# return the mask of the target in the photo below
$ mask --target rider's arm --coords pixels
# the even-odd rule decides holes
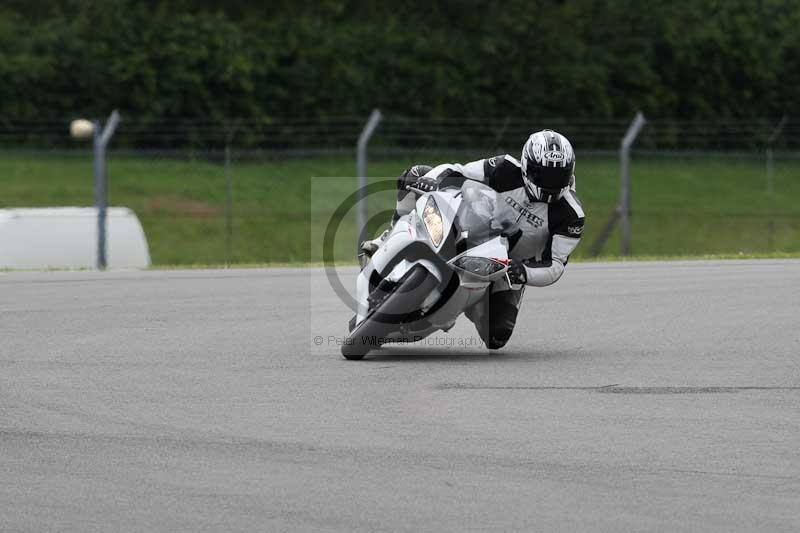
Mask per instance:
[[[467,180],[479,181],[500,192],[511,190],[522,186],[521,180],[520,165],[518,161],[509,155],[502,155],[486,159],[482,159],[464,164],[444,164],[436,166],[427,173],[426,177],[436,178],[440,187],[460,187]]]
[[[554,235],[552,240],[551,253],[552,257],[549,261],[531,266],[530,264],[525,266],[526,270],[527,285],[542,287],[550,285],[559,280],[563,273],[570,254],[574,251],[580,241],[580,238],[568,237],[560,235]]]
[[[567,206],[564,206],[566,215],[560,219],[556,219],[551,230],[552,236],[549,257],[547,261],[535,264],[526,264],[526,284],[541,287],[553,284],[561,277],[570,256],[580,242],[585,220],[584,213],[575,193],[569,190],[565,195]]]

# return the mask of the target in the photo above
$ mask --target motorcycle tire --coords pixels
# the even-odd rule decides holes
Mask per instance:
[[[424,266],[416,265],[397,283],[392,291],[383,299],[382,303],[372,310],[365,320],[351,331],[341,348],[342,355],[349,360],[361,360],[371,350],[381,346],[368,340],[385,338],[388,334],[396,330],[399,323],[403,323],[403,318],[415,313],[430,293],[438,285],[438,281]]]

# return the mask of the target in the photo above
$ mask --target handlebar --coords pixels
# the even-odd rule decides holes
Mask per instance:
[[[406,185],[406,190],[417,193],[418,195],[422,195],[432,191],[425,191],[410,185]]]

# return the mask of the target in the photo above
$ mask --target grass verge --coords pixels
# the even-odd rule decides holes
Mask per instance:
[[[108,164],[110,205],[131,207],[139,216],[147,236],[154,265],[214,265],[321,265],[325,230],[335,210],[356,189],[354,160],[337,157],[303,160],[235,161],[230,169],[231,189],[228,197],[224,165],[202,158],[168,159],[149,156],[133,157],[112,154]],[[800,160],[779,159],[775,165],[774,194],[767,194],[763,161],[759,158],[715,157],[634,158],[633,167],[633,250],[637,259],[736,258],[773,258],[796,257],[800,252]],[[41,153],[0,152],[0,207],[92,205],[91,161],[88,153],[60,154],[45,158]],[[587,214],[587,230],[574,260],[588,260],[588,249],[613,210],[618,196],[618,164],[615,158],[589,157],[578,159],[578,190]],[[390,180],[413,162],[437,163],[455,159],[442,156],[435,158],[410,155],[404,158],[370,161],[370,181]],[[335,260],[354,262],[356,231],[353,212],[346,213],[331,247]],[[388,218],[395,193],[390,190],[370,196],[370,230],[377,233]],[[603,261],[613,257],[620,245],[616,231],[601,253]]]

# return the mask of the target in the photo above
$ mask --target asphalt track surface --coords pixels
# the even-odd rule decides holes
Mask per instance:
[[[361,362],[344,361],[336,344],[350,313],[329,286],[321,269],[79,273],[0,273],[0,530],[42,531],[53,530],[465,531],[470,530],[800,531],[800,261],[732,262],[574,264],[555,287],[527,291],[515,337],[506,349],[492,354],[479,346],[467,320],[426,344],[389,347]],[[342,281],[352,287],[355,271],[347,268]]]

